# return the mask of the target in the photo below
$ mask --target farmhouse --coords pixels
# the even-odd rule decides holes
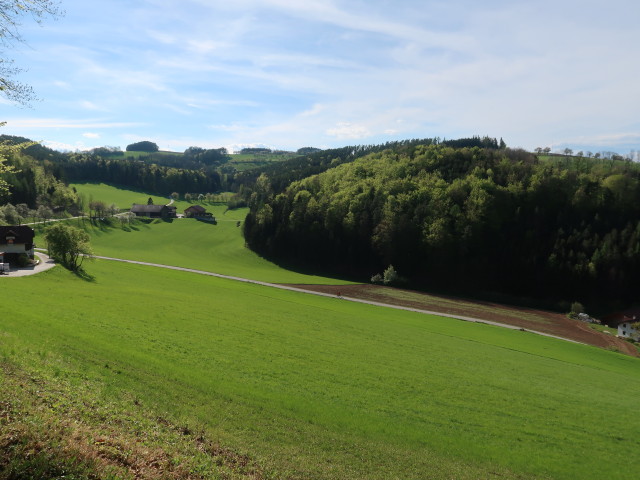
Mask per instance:
[[[640,341],[640,331],[633,326],[639,322],[640,322],[640,317],[636,315],[632,315],[631,317],[625,317],[622,323],[618,324],[618,336],[627,338],[631,338],[637,341]]]
[[[205,217],[208,218],[213,218],[212,213],[206,211],[204,207],[200,205],[193,205],[184,210],[184,216],[188,218],[201,218]]]
[[[605,317],[606,322],[610,325],[617,325],[617,336],[625,338],[631,338],[640,341],[640,331],[632,326],[640,321],[640,308],[636,308],[616,313]]]
[[[0,226],[0,257],[4,257],[0,262],[15,263],[21,254],[25,254],[32,259],[34,258],[34,246],[33,241],[35,234],[34,230],[30,227],[26,226]]]
[[[176,207],[171,205],[158,205],[136,204],[132,204],[131,212],[140,217],[159,218],[177,218]]]

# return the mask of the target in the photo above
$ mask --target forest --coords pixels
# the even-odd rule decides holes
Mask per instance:
[[[575,300],[597,308],[618,308],[636,300],[635,286],[640,284],[640,165],[622,157],[590,158],[575,156],[544,156],[507,148],[502,140],[475,137],[455,140],[415,139],[378,145],[352,146],[329,150],[305,149],[306,154],[246,171],[224,172],[218,160],[203,168],[183,168],[158,164],[135,158],[112,157],[95,152],[59,153],[36,144],[9,157],[7,163],[14,171],[1,174],[10,191],[4,195],[0,221],[7,223],[40,209],[73,212],[81,210],[83,199],[67,186],[69,182],[103,182],[131,187],[155,194],[237,192],[228,207],[250,206],[244,226],[246,245],[269,258],[301,268],[321,268],[332,274],[348,275],[364,282],[393,264],[405,286],[478,295],[507,294],[521,302],[529,299],[555,309]],[[200,165],[209,153],[222,159],[225,152],[193,148],[183,155],[186,164],[194,160]],[[26,142],[26,138],[3,137],[3,142]]]
[[[636,300],[640,276],[640,166],[628,160],[572,158],[543,162],[529,152],[504,148],[462,147],[433,142],[422,145],[382,150],[294,182],[279,193],[265,173],[258,178],[249,201],[250,210],[243,228],[248,245],[263,255],[303,267],[321,267],[365,279],[393,265],[407,286],[461,292],[498,292],[555,305],[576,300],[595,307],[612,307]]]

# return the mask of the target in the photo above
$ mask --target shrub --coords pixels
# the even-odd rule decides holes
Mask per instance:
[[[376,284],[382,284],[383,282],[383,277],[379,272],[371,277],[371,283]]]
[[[397,283],[399,279],[399,277],[393,265],[389,265],[389,266],[384,272],[383,278],[383,282],[385,285],[389,285]]]
[[[17,265],[19,268],[23,268],[27,267],[31,265],[31,260],[27,255],[23,253],[18,256],[17,261]]]
[[[576,314],[576,315],[580,313],[585,313],[585,309],[583,305],[579,302],[576,301],[571,304],[571,313]]]

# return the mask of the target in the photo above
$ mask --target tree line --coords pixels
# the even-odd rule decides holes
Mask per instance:
[[[516,149],[471,147],[455,148],[439,141],[421,145],[386,149],[296,181],[281,191],[266,174],[258,178],[248,201],[250,209],[243,228],[248,245],[259,253],[303,266],[329,266],[334,272],[351,273],[365,279],[391,265],[414,286],[472,292],[487,291],[554,301],[580,301],[588,305],[609,305],[637,301],[637,287],[640,283],[640,166],[629,161],[606,163],[581,158],[570,164],[538,160],[535,155]]]
[[[293,182],[318,174],[342,164],[352,162],[369,154],[390,149],[411,155],[416,147],[430,144],[454,145],[458,147],[466,147],[479,146],[492,149],[507,148],[502,138],[499,142],[496,138],[474,136],[474,137],[451,140],[442,140],[438,137],[422,139],[412,139],[387,142],[383,144],[347,146],[338,148],[323,150],[310,147],[301,148],[297,152],[299,156],[291,159],[243,172],[238,172],[230,181],[230,186],[248,201],[259,175],[265,174],[269,177],[272,188],[277,193],[283,191]]]
[[[68,154],[60,164],[66,179],[72,182],[103,182],[121,185],[143,190],[148,192],[167,196],[175,191],[182,192],[215,192],[221,190],[221,175],[217,172],[170,167],[123,159],[104,158],[98,155],[80,154]]]

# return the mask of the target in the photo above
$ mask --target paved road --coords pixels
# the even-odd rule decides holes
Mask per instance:
[[[18,269],[19,268],[12,267],[9,273],[4,275],[0,275],[0,279],[5,278],[12,278],[25,276],[29,275],[33,275],[52,268],[56,265],[54,261],[47,255],[41,252],[35,252],[41,261],[37,265],[33,267],[22,268]]]
[[[99,256],[93,258],[148,266],[175,270],[221,278],[275,288],[338,299],[336,295],[313,291],[300,288],[265,282],[221,274],[200,270],[154,263],[122,259],[118,258]],[[525,329],[515,326],[473,317],[455,315],[439,312],[406,307],[361,299],[340,296],[339,299],[359,303],[414,312],[424,314],[428,314],[476,323],[480,323],[515,330],[520,330],[548,337],[562,340],[574,343],[584,344],[584,343],[558,336],[533,330]]]

